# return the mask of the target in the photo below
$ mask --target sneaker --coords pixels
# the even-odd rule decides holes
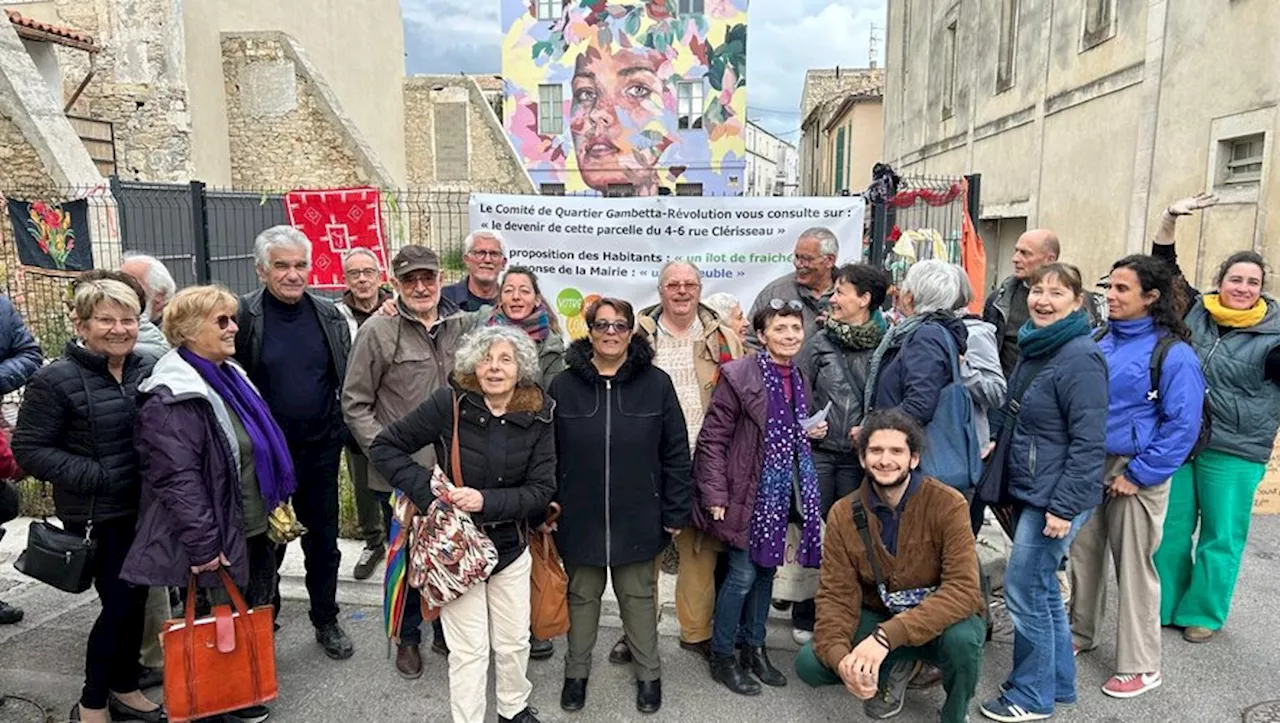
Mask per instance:
[[[551,640],[545,640],[537,638],[531,635],[530,638],[530,652],[529,657],[533,660],[542,660],[550,658],[554,653],[554,646]]]
[[[24,610],[0,601],[0,625],[16,624],[24,619]]]
[[[354,579],[359,580],[365,580],[371,577],[385,555],[385,547],[381,545],[374,548],[365,547],[362,551],[357,562],[354,567],[353,574]]]
[[[1029,711],[1017,705],[1011,703],[1002,696],[999,698],[985,702],[980,707],[981,713],[988,718],[1003,723],[1022,723],[1028,721],[1044,720],[1050,718],[1052,714],[1037,713]]]
[[[240,723],[261,723],[270,717],[270,710],[264,706],[254,706],[225,714],[227,718]]]
[[[1216,633],[1216,631],[1203,627],[1197,626],[1190,626],[1183,629],[1182,636],[1185,641],[1192,643],[1205,643],[1212,639]]]
[[[536,716],[537,710],[531,707],[527,707],[510,719],[499,715],[498,718],[499,723],[541,723]]]
[[[811,631],[794,628],[791,635],[794,642],[798,645],[802,646],[812,641],[815,634]]]
[[[904,706],[907,683],[917,674],[922,664],[918,661],[903,661],[895,664],[891,669],[886,679],[875,696],[864,703],[864,713],[870,718],[878,720],[884,720],[898,715]]]
[[[1158,687],[1162,684],[1161,674],[1157,671],[1152,673],[1132,674],[1118,674],[1109,679],[1102,687],[1102,692],[1112,697],[1124,699],[1138,696]]]
[[[340,660],[350,658],[354,651],[352,642],[336,621],[317,626],[315,632],[315,639],[323,648],[326,655],[334,660]]]

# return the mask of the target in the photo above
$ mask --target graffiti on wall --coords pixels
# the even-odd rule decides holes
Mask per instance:
[[[700,184],[704,194],[740,194],[744,189],[746,107],[746,0],[502,0],[505,126],[516,149],[536,184],[563,184],[567,193],[611,193],[623,188],[640,196],[679,191],[682,184]]]

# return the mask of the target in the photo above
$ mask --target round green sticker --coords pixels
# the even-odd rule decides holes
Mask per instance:
[[[559,313],[564,316],[569,317],[577,316],[582,313],[583,301],[583,296],[576,288],[565,288],[558,295],[556,301],[556,306]]]

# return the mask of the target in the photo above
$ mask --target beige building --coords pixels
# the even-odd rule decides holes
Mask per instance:
[[[1146,250],[1163,209],[1174,199],[1209,189],[1221,196],[1222,204],[1178,225],[1178,249],[1184,271],[1200,288],[1211,284],[1216,265],[1233,250],[1253,248],[1272,260],[1280,257],[1280,186],[1272,176],[1277,169],[1280,90],[1280,13],[1268,2],[1120,2],[1113,0],[965,0],[948,4],[910,0],[889,0],[885,125],[885,157],[900,173],[983,174],[981,223],[994,282],[1007,275],[1014,241],[1024,229],[1043,225],[1059,232],[1066,260],[1080,265],[1088,278],[1099,277],[1118,256]]]
[[[835,196],[844,191],[859,192],[871,181],[871,167],[881,160],[883,125],[881,103],[885,71],[877,68],[853,69],[810,69],[806,74],[801,104],[802,134],[799,144],[799,195]]]

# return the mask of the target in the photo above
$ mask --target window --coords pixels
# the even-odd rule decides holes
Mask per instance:
[[[701,81],[695,82],[680,82],[677,87],[678,115],[678,129],[697,129],[703,127],[702,117],[705,106],[704,97],[704,88]]]
[[[606,196],[611,197],[630,197],[635,196],[635,189],[633,184],[609,184],[606,192]]]
[[[1000,32],[998,51],[998,62],[996,82],[996,93],[1004,92],[1014,86],[1015,78],[1015,64],[1020,3],[1019,0],[1002,0],[1002,8]]]
[[[704,7],[704,0],[679,0],[678,7],[678,12],[681,15],[696,14],[703,14],[705,10]]]
[[[566,193],[566,186],[562,183],[543,183],[540,187],[540,191],[541,195],[550,196],[564,196]]]
[[[945,64],[942,94],[942,119],[951,118],[954,114],[957,68],[957,33],[958,21],[954,20],[947,26],[943,51]]]
[[[833,191],[837,193],[844,188],[845,182],[845,157],[846,131],[845,127],[840,127],[837,132],[835,154],[835,183]]]
[[[1222,140],[1219,155],[1222,159],[1219,184],[1238,184],[1259,182],[1261,178],[1265,148],[1265,136],[1261,134]]]
[[[558,135],[563,133],[563,87],[557,83],[549,85],[540,85],[538,91],[538,130],[541,135]]]
[[[1114,0],[1086,0],[1082,34],[1082,51],[1096,46],[1109,39],[1115,35],[1114,13]]]
[[[676,196],[703,196],[703,185],[700,183],[680,183],[676,185]]]
[[[537,0],[536,13],[537,20],[555,20],[559,19],[563,11],[563,0]]]

